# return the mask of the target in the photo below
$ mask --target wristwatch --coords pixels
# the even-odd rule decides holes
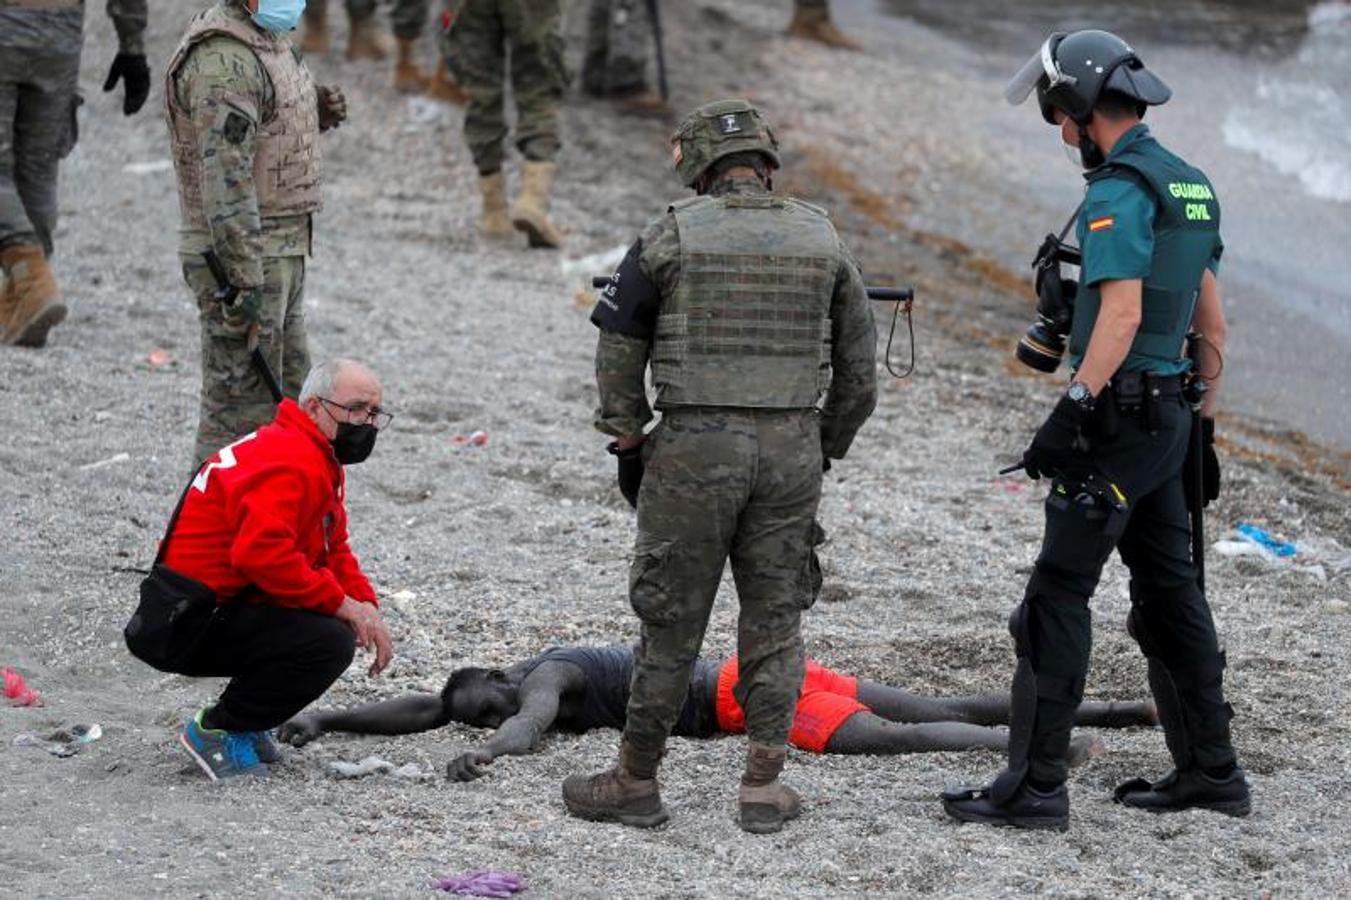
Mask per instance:
[[[1095,403],[1095,398],[1088,386],[1083,382],[1077,380],[1072,382],[1067,390],[1066,395],[1069,399],[1086,411],[1093,411]]]

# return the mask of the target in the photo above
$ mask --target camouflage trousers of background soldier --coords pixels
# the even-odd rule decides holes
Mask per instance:
[[[7,49],[0,53],[0,266],[5,269],[0,294],[0,342],[39,346],[45,342],[48,329],[65,317],[65,307],[46,259],[53,253],[53,235],[57,220],[57,184],[59,163],[73,148],[77,137],[76,120],[79,55],[67,53],[44,55],[31,51]]]
[[[215,301],[216,282],[200,256],[182,255],[183,277],[197,300],[201,329],[202,377],[199,422],[194,449],[195,464],[274,418],[277,406],[253,363],[247,337],[231,333],[226,327],[219,302]],[[306,259],[302,256],[265,257],[262,318],[258,334],[258,346],[276,375],[285,396],[295,400],[311,365],[303,308]]]
[[[483,205],[478,227],[484,237],[498,241],[510,237],[513,228],[526,234],[531,247],[555,248],[561,244],[562,236],[549,217],[551,191],[559,147],[558,109],[570,77],[564,61],[558,0],[462,0],[442,40],[443,52],[455,76],[469,96],[463,130],[478,173]],[[506,183],[502,169],[509,132],[504,101],[509,77],[516,108],[515,143],[523,158],[520,195],[508,212]]]

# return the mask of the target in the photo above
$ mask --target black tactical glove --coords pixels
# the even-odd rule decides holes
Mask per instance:
[[[336,86],[319,85],[316,89],[318,104],[319,125],[321,132],[325,132],[342,124],[347,118],[347,105],[345,96],[340,88]]]
[[[1219,497],[1221,479],[1219,463],[1214,444],[1215,419],[1211,417],[1202,417],[1202,468],[1203,508]]]
[[[103,92],[111,92],[120,80],[124,81],[124,96],[123,109],[124,115],[130,116],[139,111],[147,99],[150,89],[150,70],[144,54],[133,54],[119,53],[115,57],[103,86]]]
[[[617,458],[617,482],[622,495],[633,508],[637,509],[639,491],[644,473],[644,465],[641,453],[641,444],[627,449],[620,449],[617,441],[607,445],[607,451]]]
[[[1088,440],[1082,435],[1082,429],[1092,411],[1064,395],[1060,400],[1023,454],[1022,463],[1029,477],[1037,480],[1044,474],[1068,473],[1089,449]]]

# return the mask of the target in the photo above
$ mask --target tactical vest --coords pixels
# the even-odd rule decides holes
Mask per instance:
[[[802,409],[813,406],[830,384],[830,303],[841,260],[836,233],[824,212],[801,202],[770,195],[699,196],[672,206],[680,242],[680,274],[675,292],[662,303],[652,351],[652,368],[658,406],[693,405]]]
[[[190,49],[212,35],[226,35],[243,43],[257,56],[274,90],[273,110],[260,124],[253,165],[254,184],[261,218],[270,218],[309,214],[321,210],[319,131],[317,97],[313,79],[293,50],[288,38],[261,30],[227,6],[217,4],[194,17],[166,69],[165,99],[173,159],[177,176],[182,217],[184,228],[208,230],[202,195],[201,151],[187,111],[178,103],[175,81]]]
[[[1107,163],[1089,175],[1089,183],[1108,177],[1128,177],[1140,184],[1155,199],[1154,244],[1150,274],[1143,280],[1142,318],[1122,369],[1176,371],[1184,353],[1184,341],[1193,316],[1202,278],[1219,245],[1220,208],[1215,192],[1205,174],[1163,148],[1150,136],[1143,136],[1110,158]],[[1101,305],[1100,285],[1080,286],[1075,302],[1069,349],[1075,359],[1083,358]],[[1080,218],[1081,237],[1086,224],[1087,211]]]

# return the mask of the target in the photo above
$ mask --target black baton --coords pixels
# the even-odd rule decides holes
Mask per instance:
[[[218,287],[214,294],[215,300],[225,306],[233,305],[240,290],[230,283],[223,266],[213,249],[208,249],[202,255]],[[262,352],[254,342],[251,351],[251,362],[267,388],[275,403],[280,403],[284,397],[276,377]]]

